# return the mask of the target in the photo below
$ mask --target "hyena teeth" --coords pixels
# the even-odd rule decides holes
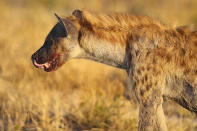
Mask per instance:
[[[50,63],[46,62],[48,63],[46,63],[42,65],[46,68],[49,68],[50,67]]]

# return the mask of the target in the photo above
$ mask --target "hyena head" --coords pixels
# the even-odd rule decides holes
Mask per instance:
[[[78,44],[78,33],[76,28],[72,23],[72,22],[67,19],[64,19],[59,17],[55,14],[59,22],[54,26],[46,38],[46,39],[42,47],[35,52],[32,56],[32,61],[35,67],[39,68],[43,68],[44,70],[48,72],[53,71],[57,69],[62,65],[64,64],[66,60],[70,57],[70,53],[77,48]]]

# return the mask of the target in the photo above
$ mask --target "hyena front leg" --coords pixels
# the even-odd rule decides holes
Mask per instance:
[[[160,92],[162,92],[158,89],[152,89],[152,91],[147,93],[150,93],[148,94],[149,96],[139,98],[140,107],[139,110],[139,121],[138,126],[139,131],[154,131],[152,130],[159,131],[166,131],[167,129],[166,127],[164,113],[162,107],[162,95],[160,95]],[[137,95],[141,95],[143,94],[139,94]],[[146,92],[145,93],[146,95]]]
[[[162,74],[159,70],[154,69],[149,66],[147,68],[143,66],[143,67],[138,68],[133,70],[132,76],[129,76],[133,78],[133,87],[135,91],[140,105],[139,112],[139,117],[138,130],[141,131],[154,131],[152,130],[161,131],[166,131],[167,129],[165,122],[164,113],[162,107],[163,98],[162,95],[163,91],[162,91],[164,83],[164,78]],[[154,70],[154,72],[149,72],[152,70]]]
[[[161,103],[158,107],[157,112],[156,110],[157,114],[155,115],[157,115],[155,119],[156,123],[155,121],[154,130],[155,131],[167,131],[167,125],[166,127],[165,117],[162,105]]]

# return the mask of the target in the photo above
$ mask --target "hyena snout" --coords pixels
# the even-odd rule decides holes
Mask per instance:
[[[32,61],[34,61],[38,63],[38,64],[42,64],[46,62],[47,61],[47,57],[48,57],[45,49],[43,47],[41,48],[33,54],[31,58],[32,58]]]
[[[47,49],[43,47],[41,48],[33,54],[31,58],[32,60],[33,65],[38,68],[42,68],[46,71],[48,72],[53,71],[54,71],[60,67],[60,66],[64,64],[64,59],[65,59],[64,55],[61,55],[61,54],[51,50]]]
[[[43,47],[41,48],[32,55],[31,60],[32,58],[32,63],[33,63],[35,67],[40,68],[44,68],[45,67],[45,63],[48,61],[48,57],[46,49]]]

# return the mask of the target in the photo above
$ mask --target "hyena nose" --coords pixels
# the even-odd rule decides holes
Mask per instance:
[[[42,63],[42,57],[38,54],[40,53],[36,52],[32,55],[32,58],[31,56],[32,61],[35,61],[39,63]]]
[[[37,63],[37,57],[35,56],[38,56],[34,53],[31,57],[32,62],[34,63],[35,60]]]

